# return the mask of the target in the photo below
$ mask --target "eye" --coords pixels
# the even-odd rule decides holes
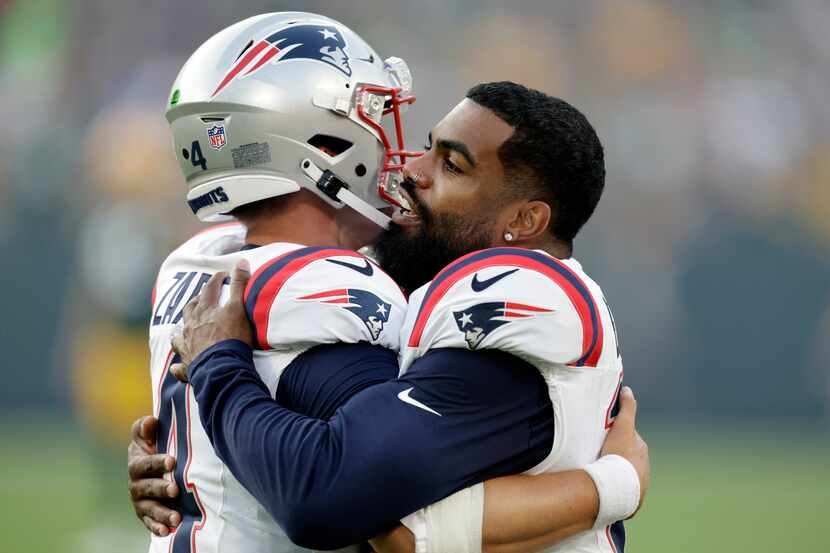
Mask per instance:
[[[445,168],[450,174],[457,175],[462,173],[462,170],[448,158],[444,158],[443,163]]]

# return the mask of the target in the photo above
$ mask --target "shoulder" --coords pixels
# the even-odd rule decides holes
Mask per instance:
[[[197,233],[174,249],[165,259],[160,268],[157,283],[165,273],[178,271],[183,267],[187,268],[204,263],[206,257],[216,256],[227,251],[237,251],[244,245],[245,229],[240,223],[233,222],[211,226]]]
[[[169,254],[162,263],[157,274],[151,296],[153,307],[165,292],[170,292],[170,286],[174,284],[177,288],[183,288],[194,279],[194,274],[199,277],[195,279],[200,282],[199,287],[216,271],[224,269],[220,254],[227,251],[236,251],[244,245],[245,229],[240,223],[228,223],[213,226],[203,230],[182,243]]]
[[[397,332],[406,310],[406,301],[398,285],[372,261],[358,252],[334,247],[302,247],[286,253],[271,256],[269,251],[253,250],[251,260],[253,273],[245,292],[245,307],[255,328],[258,346],[263,349],[270,349],[299,341],[313,343],[365,341],[397,347]]]
[[[168,256],[168,260],[175,260],[183,257],[185,258],[197,255],[215,255],[219,252],[241,248],[244,243],[246,228],[239,222],[229,222],[208,227],[196,233],[178,247]]]
[[[455,261],[438,274],[426,289],[415,295],[420,299],[414,319],[407,346],[419,352],[435,347],[463,347],[469,349],[501,349],[530,360],[549,360],[566,363],[586,363],[601,348],[596,339],[601,328],[599,308],[586,281],[566,263],[543,252],[519,248],[492,248],[474,252]]]

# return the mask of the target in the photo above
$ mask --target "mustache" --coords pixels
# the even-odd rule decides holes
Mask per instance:
[[[417,185],[415,181],[408,176],[401,181],[400,185],[406,192],[410,200],[411,207],[421,218],[425,222],[431,215],[428,208],[423,203],[420,198],[416,194],[416,189]]]

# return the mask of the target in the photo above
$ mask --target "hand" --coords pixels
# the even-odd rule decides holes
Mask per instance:
[[[607,436],[600,455],[615,454],[620,455],[632,463],[636,470],[640,480],[640,499],[638,510],[642,506],[643,500],[650,483],[650,468],[648,447],[635,428],[637,403],[630,387],[623,387],[620,393],[620,410]]]
[[[178,488],[175,483],[163,478],[164,474],[171,472],[175,466],[176,460],[168,455],[156,453],[156,434],[158,427],[158,419],[147,416],[136,420],[132,427],[132,440],[128,447],[128,459],[129,491],[136,515],[150,531],[159,536],[164,537],[170,533],[170,527],[176,527],[181,521],[181,515],[162,504],[160,500],[166,500],[178,496]]]
[[[219,342],[230,339],[236,339],[251,345],[253,341],[253,335],[244,306],[244,292],[250,276],[250,267],[248,261],[243,259],[238,262],[233,272],[230,283],[230,297],[226,304],[219,306],[219,299],[223,283],[227,277],[227,273],[219,272],[213,275],[199,294],[186,305],[183,311],[184,324],[180,332],[173,337],[172,344],[174,349],[180,356],[181,362],[171,366],[170,370],[180,381],[187,382],[186,368],[199,353]]]

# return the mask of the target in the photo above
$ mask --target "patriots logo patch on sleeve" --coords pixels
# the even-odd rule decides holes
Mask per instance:
[[[235,79],[248,76],[258,71],[270,62],[279,63],[294,59],[303,59],[325,63],[348,77],[352,74],[349,57],[346,51],[347,44],[339,29],[331,25],[301,24],[303,25],[291,25],[282,28],[255,43],[251,41],[252,45],[242,52],[234,64],[214,91],[212,97],[216,96]]]
[[[337,306],[350,311],[363,322],[371,334],[374,341],[378,339],[389,317],[392,306],[390,302],[386,302],[373,293],[360,289],[349,288],[330,290],[311,294],[296,298],[303,301],[316,301]]]
[[[537,315],[554,312],[553,310],[514,302],[501,301],[497,302],[486,302],[473,305],[466,309],[452,312],[457,326],[464,335],[468,348],[472,350],[476,350],[485,337],[500,327],[516,320],[531,318]]]

